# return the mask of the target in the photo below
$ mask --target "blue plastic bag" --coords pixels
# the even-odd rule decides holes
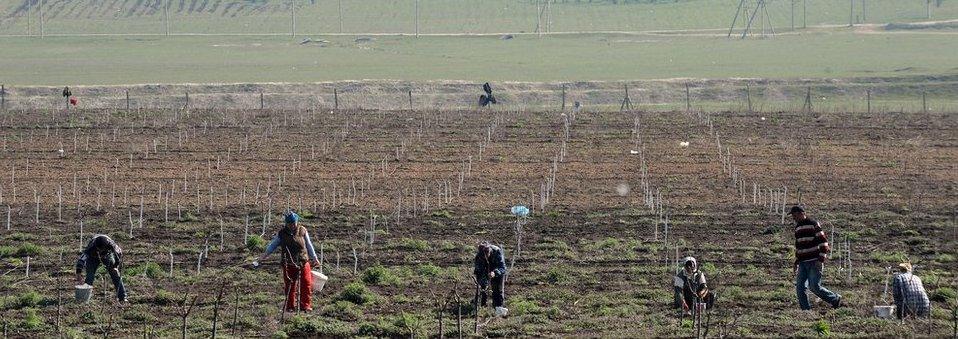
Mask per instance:
[[[527,207],[520,205],[516,205],[518,206],[513,206],[511,209],[511,213],[516,216],[519,217],[525,217],[529,215],[529,210]]]

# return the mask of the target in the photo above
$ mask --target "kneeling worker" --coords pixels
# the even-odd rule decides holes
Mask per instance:
[[[686,257],[683,261],[683,267],[674,278],[674,293],[675,307],[683,310],[686,315],[692,315],[693,306],[699,303],[705,303],[707,308],[712,308],[714,301],[714,294],[709,290],[705,276],[698,268],[696,259],[692,257]]]

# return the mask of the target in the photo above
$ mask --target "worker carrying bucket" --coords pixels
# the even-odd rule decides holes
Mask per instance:
[[[125,288],[120,275],[122,252],[122,248],[107,235],[97,234],[92,238],[81,252],[76,263],[76,275],[75,279],[78,285],[76,294],[78,301],[85,302],[89,300],[91,294],[96,272],[101,264],[103,265],[109,275],[116,290],[117,299],[121,302],[126,302],[127,298]],[[86,275],[84,280],[81,280],[81,274],[85,268]]]
[[[509,310],[504,307],[504,287],[506,272],[506,267],[504,255],[504,251],[498,246],[493,245],[488,242],[482,242],[477,247],[477,251],[474,262],[474,271],[477,287],[476,300],[474,301],[476,305],[487,306],[487,289],[491,287],[492,291],[493,306],[497,316],[505,316]]]
[[[252,263],[254,267],[258,267],[260,262],[276,250],[280,249],[282,258],[282,270],[286,300],[284,309],[288,312],[302,311],[312,312],[311,300],[314,274],[311,270],[310,261],[315,266],[319,267],[319,263],[307,229],[298,223],[299,216],[290,210],[284,217],[285,226],[279,230],[267,247],[265,253]],[[317,271],[316,276],[320,279],[326,277]],[[299,297],[298,310],[296,307],[297,293]],[[321,285],[326,282],[322,280]]]

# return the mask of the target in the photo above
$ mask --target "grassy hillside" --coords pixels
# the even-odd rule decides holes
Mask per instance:
[[[958,45],[954,35],[934,34],[856,34],[844,30],[798,35],[784,35],[769,39],[740,40],[711,37],[632,35],[583,35],[542,37],[520,36],[512,40],[501,40],[495,37],[378,37],[370,42],[355,42],[353,37],[324,37],[329,43],[299,44],[300,38],[260,37],[158,37],[122,38],[118,37],[4,38],[0,50],[0,68],[5,70],[0,82],[23,85],[248,82],[305,82],[360,79],[508,81],[567,81],[653,79],[680,77],[717,78],[743,77],[794,78],[898,76],[932,74],[953,74],[958,72],[958,60],[952,56]]]
[[[173,33],[289,33],[291,28],[290,18],[293,11],[288,0],[42,0],[46,34],[81,33],[165,33],[165,7],[169,1],[171,28]],[[619,31],[717,28],[728,27],[739,0],[630,1],[626,0],[560,0],[552,4],[550,14],[543,15],[543,26],[548,25],[551,31]],[[340,33],[340,2],[343,16],[342,32],[377,33],[415,32],[415,0],[294,0],[297,31],[305,33]],[[536,25],[536,0],[420,0],[420,32],[425,33],[533,32]],[[867,0],[863,19],[860,0],[856,0],[855,21],[876,23],[926,20],[925,0]],[[7,0],[0,2],[0,35],[39,33],[39,0]],[[849,21],[849,2],[835,0],[806,0],[806,16],[808,25],[845,24]],[[792,0],[771,1],[768,8],[772,24],[779,30],[790,28]],[[946,0],[939,6],[932,5],[932,19],[938,20],[958,18],[958,1]],[[795,24],[801,27],[803,1],[797,0],[795,4]]]

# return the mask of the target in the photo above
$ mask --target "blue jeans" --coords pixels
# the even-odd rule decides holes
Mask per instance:
[[[806,280],[809,289],[818,297],[834,306],[836,305],[841,297],[837,294],[825,288],[821,284],[823,263],[816,260],[799,262],[795,283],[798,300],[800,306],[802,310],[809,310],[811,309],[806,292]]]
[[[118,300],[126,300],[126,291],[120,275],[117,269],[110,267],[116,267],[115,259],[111,255],[103,260],[107,262],[102,263],[110,277],[116,289],[116,293]],[[89,285],[93,285],[96,273],[101,263],[100,258],[95,255],[88,257],[85,268],[86,270],[85,283]]]

